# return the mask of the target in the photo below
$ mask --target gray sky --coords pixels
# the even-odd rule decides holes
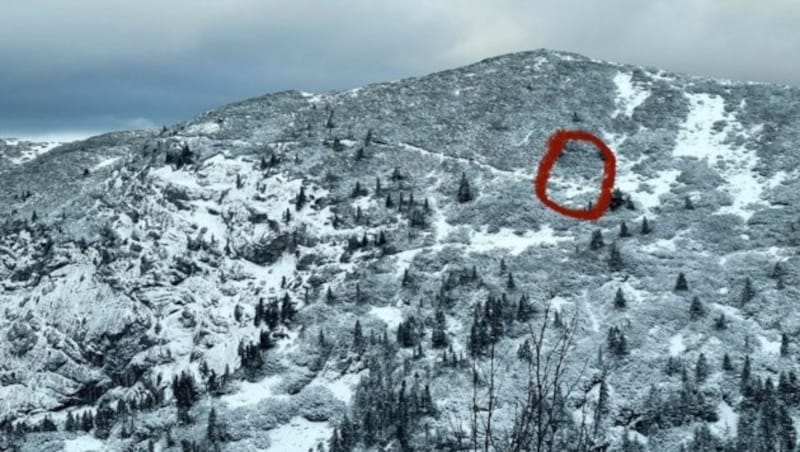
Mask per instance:
[[[651,66],[699,75],[800,85],[800,0],[484,0],[282,0],[4,0],[0,20],[0,136],[37,137],[158,126],[190,117],[222,104],[283,89],[314,91],[349,88],[369,83],[420,75],[465,64],[502,53],[543,48],[571,51],[600,59]]]

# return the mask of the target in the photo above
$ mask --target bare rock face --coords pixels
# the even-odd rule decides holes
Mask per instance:
[[[537,349],[559,362],[559,383],[547,373],[544,394],[562,425],[549,439],[557,451],[581,444],[612,448],[646,440],[651,450],[677,450],[694,434],[696,448],[730,444],[791,444],[796,405],[793,370],[798,275],[800,90],[790,87],[703,79],[542,50],[501,56],[429,76],[323,94],[281,92],[229,105],[160,131],[114,133],[63,145],[0,141],[0,450],[317,450],[320,443],[345,450],[470,450],[468,425],[477,399],[479,423],[511,434],[518,449],[497,440],[497,450],[529,450],[538,441],[519,401],[530,400],[532,373]],[[547,209],[533,194],[532,183],[548,137],[558,129],[583,129],[600,137],[616,155],[615,207],[595,222],[576,221]],[[596,201],[604,164],[592,146],[572,142],[552,170],[547,195],[562,205],[583,209]],[[750,420],[770,418],[775,430],[747,430]],[[686,290],[675,290],[677,275],[684,274]]]

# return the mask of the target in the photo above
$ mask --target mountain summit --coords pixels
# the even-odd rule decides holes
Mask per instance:
[[[319,95],[290,90],[232,104],[160,130],[112,133],[54,147],[0,139],[0,450],[215,450],[238,451],[462,450],[535,451],[644,450],[795,450],[800,385],[795,376],[799,314],[792,306],[800,294],[800,171],[800,88],[706,79],[641,67],[603,62],[569,53],[540,50],[501,56],[427,76]],[[549,137],[558,129],[582,129],[602,138],[618,161],[613,206],[598,221],[577,221],[546,208],[533,194],[533,181]],[[572,142],[559,158],[548,184],[548,196],[575,209],[587,206],[597,198],[604,161],[595,149]]]

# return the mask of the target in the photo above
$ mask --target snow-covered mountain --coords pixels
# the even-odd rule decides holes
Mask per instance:
[[[793,307],[800,294],[800,195],[800,88],[705,79],[647,68],[604,62],[569,53],[540,50],[501,56],[428,76],[321,94],[285,91],[233,104],[161,130],[114,133],[53,147],[0,141],[0,420],[0,450],[224,450],[228,451],[387,450],[701,450],[795,450],[800,390],[796,377],[800,313]],[[614,207],[596,222],[574,220],[548,209],[534,196],[532,183],[548,137],[558,129],[584,129],[602,138],[617,155]],[[573,143],[560,157],[548,185],[548,195],[567,206],[584,207],[597,196],[603,161],[592,148]]]

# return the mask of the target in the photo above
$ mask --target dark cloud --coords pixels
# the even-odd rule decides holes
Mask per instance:
[[[759,2],[735,0],[656,0],[648,3],[635,0],[499,0],[488,3],[470,0],[443,0],[435,2],[387,0],[379,2],[363,0],[317,1],[230,0],[224,1],[189,0],[127,2],[103,0],[64,2],[53,0],[10,0],[0,16],[0,135],[60,130],[96,131],[156,125],[180,120],[228,102],[283,89],[322,91],[417,75],[472,62],[501,53],[545,47],[578,52],[596,58],[645,65],[708,76],[800,85],[795,58],[800,45],[800,4],[794,0],[766,0]]]

